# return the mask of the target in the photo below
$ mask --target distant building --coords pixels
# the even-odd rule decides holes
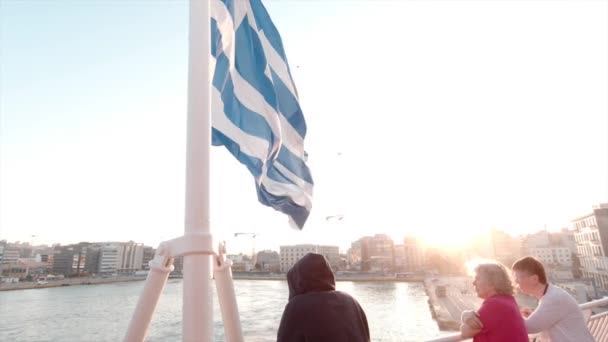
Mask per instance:
[[[174,271],[172,272],[179,274],[183,273],[184,257],[183,255],[175,258],[174,259],[173,266],[174,264]]]
[[[608,290],[608,258],[606,253],[608,250],[608,203],[603,203],[593,208],[592,212],[583,216],[577,218],[572,221],[573,228],[575,229],[575,237],[577,252],[584,278],[592,278],[597,286],[604,290]]]
[[[115,242],[109,242],[105,243],[101,243],[99,250],[98,273],[103,274],[112,274],[117,273],[119,261],[119,259],[121,256],[119,243]]]
[[[64,246],[56,246],[53,254],[52,273],[57,274],[62,274],[66,276],[79,276],[85,274],[85,270],[87,249],[91,244],[86,242],[81,242],[81,243]]]
[[[299,244],[301,245],[285,246],[280,246],[280,272],[286,272],[299,260],[305,255],[309,253],[316,253],[316,245],[308,244]]]
[[[556,246],[549,246],[545,247],[535,247],[530,249],[530,254],[534,257],[540,261],[546,266],[572,266],[572,254],[570,248],[566,247]]]
[[[299,244],[301,245],[284,246],[280,246],[280,272],[286,272],[299,260],[308,253],[315,253],[324,255],[334,270],[339,270],[340,261],[339,248],[336,246],[329,246],[306,244]]]
[[[48,273],[47,269],[46,264],[47,263],[28,260],[21,263],[26,266],[27,270],[26,273],[28,274],[25,276],[30,276],[34,279],[37,279],[41,277],[45,277]]]
[[[555,283],[560,283],[566,282],[573,281],[573,273],[572,268],[568,267],[554,267],[552,268],[551,268],[547,275],[547,278],[548,276],[550,282]]]
[[[74,253],[73,247],[62,246],[57,248],[56,248],[53,259],[52,273],[55,274],[71,275],[73,272],[72,267],[73,263]]]
[[[26,259],[31,258],[34,256],[33,253],[33,247],[28,244],[24,245],[22,244],[19,249],[19,258],[22,259]]]
[[[422,271],[424,267],[425,263],[425,250],[421,243],[414,237],[405,237],[403,246],[404,252],[404,270],[409,272],[413,272]]]
[[[385,271],[394,272],[394,243],[391,238],[384,234],[376,234],[372,239],[368,240],[368,255],[370,262],[370,269],[373,271]]]
[[[432,273],[438,272],[436,273],[443,275],[466,275],[467,270],[466,267],[466,262],[469,261],[472,255],[468,251],[447,249],[438,247],[432,247],[425,250],[425,271]]]
[[[328,261],[333,270],[336,271],[341,270],[341,257],[339,253],[339,249],[338,246],[317,245],[317,253],[323,255]]]
[[[126,274],[132,273],[139,270],[142,270],[143,254],[144,247],[142,243],[136,243],[132,241],[120,244],[121,250],[121,257],[118,264],[118,272]]]
[[[393,272],[395,268],[395,248],[394,243],[391,238],[384,234],[377,234],[372,237],[364,237],[352,243],[348,253],[349,263],[352,269],[363,271],[389,272]]]
[[[352,242],[350,247],[347,252],[347,257],[348,269],[353,270],[361,270],[362,266],[363,254],[363,239],[359,239],[358,241]]]
[[[550,245],[550,236],[548,231],[543,230],[536,233],[530,234],[526,236],[523,242],[524,252],[525,254],[529,254],[529,249],[536,247],[542,247]]]
[[[269,250],[264,250],[266,251],[261,251],[257,253],[256,259],[256,263],[255,267],[261,271],[278,272],[280,271],[280,257],[278,252]]]
[[[1,277],[6,278],[12,278],[23,279],[27,277],[27,273],[28,269],[26,265],[19,263],[6,263],[2,265],[1,270]]]
[[[104,274],[125,274],[134,273],[135,271],[142,270],[143,254],[144,249],[143,244],[130,241],[128,242],[109,242],[100,244],[99,255],[99,273]]]
[[[2,259],[0,263],[5,264],[13,264],[18,262],[20,253],[18,249],[6,248],[4,248],[3,255]]]
[[[492,243],[493,259],[494,259],[507,266],[511,266],[514,262],[522,256],[521,252],[522,250],[522,243],[521,239],[512,236],[504,232],[497,229],[492,229],[490,234]]]
[[[184,271],[184,257],[185,256],[181,255],[173,259],[173,273],[180,274],[182,274]]]
[[[85,273],[90,275],[99,273],[99,267],[100,247],[97,245],[92,245],[87,247],[86,253],[86,257],[84,269]]]
[[[251,259],[248,256],[241,254],[237,255],[226,255],[226,258],[232,261],[232,271],[237,272],[248,272],[253,270],[254,266]]]
[[[48,274],[49,273],[53,272],[52,271],[54,260],[54,251],[49,252],[51,253],[46,254],[47,256],[46,258],[47,260],[46,265]]]
[[[525,255],[530,255],[542,262],[551,281],[555,281],[559,280],[563,281],[575,278],[580,278],[580,273],[578,259],[576,256],[576,251],[574,235],[574,231],[566,228],[558,232],[549,232],[545,230],[532,234],[527,235],[523,240],[522,246],[522,250]]]
[[[149,270],[149,262],[153,259],[155,254],[155,250],[153,247],[145,246],[144,246],[143,250],[142,269],[145,270]]]
[[[400,244],[402,245],[396,245],[394,246],[395,266],[395,271],[397,272],[401,272],[405,271],[405,264],[406,262],[404,245]]]
[[[33,260],[28,259],[26,260],[20,260],[14,263],[7,263],[0,265],[0,276],[4,278],[12,278],[19,279],[23,280],[27,278],[31,278],[35,279],[41,276],[44,276],[47,272],[46,263],[33,261]]]

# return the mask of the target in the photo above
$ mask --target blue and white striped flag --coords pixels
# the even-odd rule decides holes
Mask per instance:
[[[301,229],[310,214],[313,184],[310,171],[305,163],[304,138],[306,134],[306,126],[279,33],[260,0],[211,0],[211,70],[214,70],[211,90],[212,136],[213,145],[224,145],[254,175],[259,202],[289,215],[291,222]]]

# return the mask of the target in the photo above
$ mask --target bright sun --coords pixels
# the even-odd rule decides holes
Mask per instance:
[[[420,229],[416,231],[411,230],[405,233],[401,230],[389,233],[395,242],[402,241],[404,235],[407,236],[414,236],[427,247],[454,250],[465,248],[479,243],[483,244],[488,238],[490,229],[475,229],[471,228],[465,229],[452,226],[444,226],[425,229]]]

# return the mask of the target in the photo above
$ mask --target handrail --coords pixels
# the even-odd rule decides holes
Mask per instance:
[[[454,342],[469,341],[470,339],[466,338],[462,338],[461,334],[457,332],[449,335],[443,336],[427,341],[428,342]],[[606,324],[606,327],[602,327],[602,329],[592,329],[594,330],[603,331],[608,330],[608,321],[602,320],[608,316],[608,312],[605,312],[594,315],[589,318],[588,325],[591,326],[598,322]],[[581,310],[588,310],[589,312],[594,308],[602,306],[608,305],[608,297],[602,299],[596,300],[581,304],[579,306]]]
[[[582,310],[588,309],[600,306],[608,305],[608,297],[606,298],[601,298],[603,299],[596,300],[581,304],[579,306],[581,309]]]

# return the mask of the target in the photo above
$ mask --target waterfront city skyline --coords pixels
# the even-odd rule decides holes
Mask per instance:
[[[386,232],[396,243],[406,235],[418,235],[436,245],[456,244],[494,227],[514,235],[544,229],[556,230],[608,199],[608,3],[603,1],[560,2],[554,1],[507,2],[503,1],[351,2],[263,1],[283,38],[308,127],[306,146],[315,187],[311,217],[301,233],[290,228],[284,215],[258,203],[251,175],[222,148],[211,148],[211,227],[216,241],[225,240],[238,251],[260,250],[301,243],[337,245],[343,250],[358,237]],[[29,242],[34,234],[34,244],[75,243],[82,241],[138,241],[150,246],[182,234],[184,215],[186,93],[187,81],[187,1],[123,2],[0,2],[0,240]],[[233,237],[235,232],[256,232],[257,238]]]

